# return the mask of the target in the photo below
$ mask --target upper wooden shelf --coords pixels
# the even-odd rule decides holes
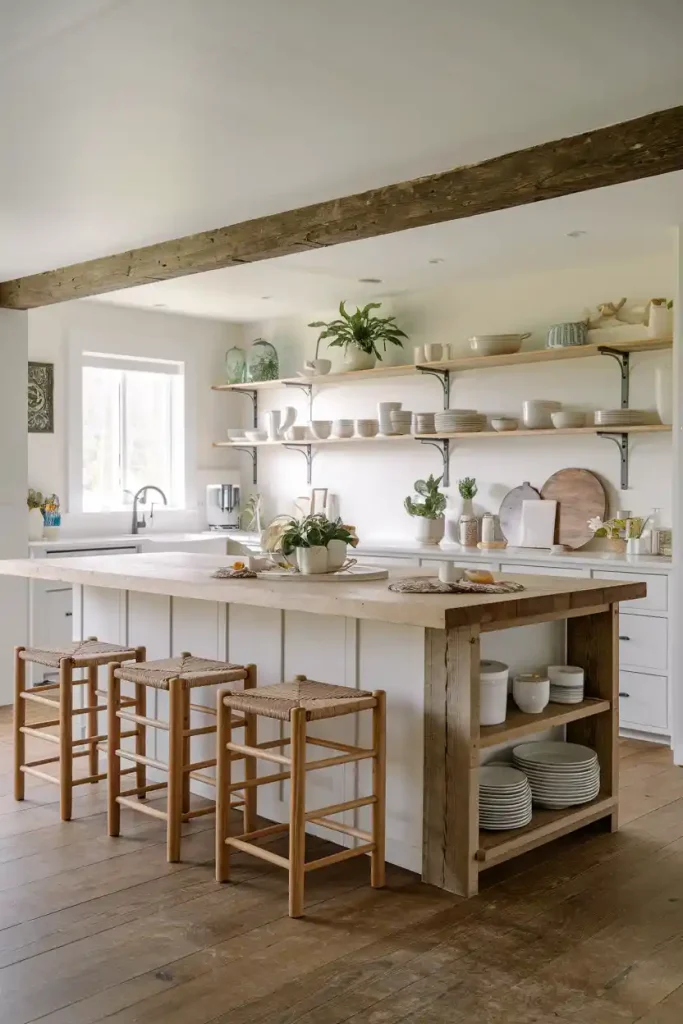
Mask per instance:
[[[609,700],[587,698],[580,703],[573,705],[549,703],[541,713],[533,715],[522,712],[510,701],[505,722],[495,726],[481,726],[480,731],[480,747],[485,748],[527,736],[549,728],[596,715],[609,711],[611,707]]]
[[[514,354],[495,356],[480,356],[464,355],[454,359],[418,364],[382,365],[367,370],[340,372],[310,377],[299,376],[274,380],[233,384],[214,385],[212,389],[218,391],[250,391],[297,385],[321,385],[357,381],[369,381],[392,377],[415,375],[422,369],[443,372],[453,372],[538,363],[549,363],[600,356],[601,350],[608,349],[614,352],[627,353],[638,353],[666,350],[672,348],[672,341],[659,339],[636,340],[578,346],[561,349],[539,349],[522,351]]]

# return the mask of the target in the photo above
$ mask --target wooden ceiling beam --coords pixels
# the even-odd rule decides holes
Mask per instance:
[[[671,172],[683,170],[683,105],[614,125],[495,157],[483,162],[256,219],[1,283],[0,307],[24,309],[243,264],[473,216]]]

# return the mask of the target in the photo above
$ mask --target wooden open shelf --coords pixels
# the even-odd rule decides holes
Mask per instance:
[[[510,701],[506,721],[502,724],[491,726],[481,726],[480,731],[480,748],[487,748],[510,740],[519,739],[550,728],[610,711],[610,701],[605,699],[586,699],[579,704],[571,705],[550,703],[540,714],[527,714],[521,711]]]
[[[534,807],[532,823],[522,828],[498,832],[479,831],[479,848],[476,855],[480,868],[490,867],[526,852],[593,822],[607,816],[617,805],[617,798],[600,793],[594,801],[583,805],[562,810],[548,810]]]
[[[361,437],[317,439],[313,438],[301,441],[274,440],[258,441],[251,441],[245,438],[233,441],[213,442],[213,447],[226,448],[234,447],[238,448],[271,446],[304,447],[308,446],[362,444],[396,442],[410,440],[415,440],[414,435],[378,435],[367,438]]]
[[[508,431],[486,430],[482,431],[424,434],[413,435],[417,439],[466,439],[503,438],[567,435],[596,435],[600,433],[625,434],[639,433],[644,434],[653,433],[672,432],[672,425],[658,424],[598,426],[594,425],[574,428],[559,428],[519,429]]]
[[[642,339],[622,342],[606,342],[562,349],[539,349],[522,351],[514,354],[495,356],[479,356],[465,355],[449,360],[421,363],[418,367],[441,372],[457,372],[511,366],[558,362],[601,356],[601,349],[608,348],[614,352],[627,353],[638,353],[671,349],[672,340],[654,339]],[[299,376],[268,381],[213,385],[213,391],[251,391],[296,385],[320,385],[379,380],[385,378],[420,374],[420,369],[414,364],[382,365],[367,370],[339,372],[309,377]]]

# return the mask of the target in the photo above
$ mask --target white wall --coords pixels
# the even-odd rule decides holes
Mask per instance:
[[[55,371],[55,434],[29,434],[28,439],[28,484],[45,492],[57,492],[68,514],[69,468],[69,420],[80,413],[69,401],[68,356],[71,347],[82,343],[97,351],[117,351],[128,347],[133,354],[185,359],[186,365],[187,404],[189,416],[187,463],[190,470],[187,503],[190,510],[202,503],[204,483],[216,477],[216,469],[226,465],[226,456],[212,447],[212,441],[220,435],[226,411],[234,405],[234,414],[239,416],[240,398],[211,392],[210,384],[222,381],[225,350],[242,339],[242,326],[203,319],[132,309],[96,302],[78,301],[31,310],[28,315],[30,360],[54,362]],[[86,530],[124,525],[122,514],[64,517],[64,529]]]
[[[586,308],[627,295],[632,302],[674,293],[675,260],[672,248],[656,254],[561,272],[494,279],[384,299],[383,310],[393,312],[411,337],[405,352],[394,350],[390,362],[412,362],[412,346],[426,341],[450,343],[465,352],[469,334],[531,330],[528,347],[542,347],[549,324],[581,318]],[[631,440],[631,489],[622,496],[619,491],[619,456],[614,443],[598,437],[476,440],[458,443],[451,456],[451,481],[467,475],[478,478],[477,508],[497,512],[505,491],[527,479],[537,488],[558,469],[577,465],[595,471],[607,486],[612,510],[626,506],[639,513],[662,506],[664,523],[671,522],[671,439],[666,435]],[[440,455],[433,449],[408,442],[364,448],[319,449],[314,458],[313,483],[339,492],[344,519],[356,525],[363,539],[412,536],[412,524],[401,505],[416,478],[441,469]],[[525,398],[552,398],[581,410],[620,406],[619,369],[614,361],[605,357],[569,364],[503,368],[452,376],[451,406],[519,415]],[[324,387],[314,401],[314,418],[375,416],[379,400],[398,400],[414,412],[440,409],[443,395],[437,380],[410,377],[375,383]],[[294,451],[260,450],[259,490],[265,495],[268,513],[289,511],[293,497],[307,492],[304,459]],[[282,375],[294,374],[303,359],[313,356],[317,332],[305,325],[311,320],[332,317],[334,310],[312,310],[308,316],[248,325],[247,337],[265,336],[279,348]],[[654,367],[667,355],[632,356],[631,406],[654,409]],[[300,410],[300,422],[309,418],[302,392],[262,391],[260,401],[262,410],[294,403]],[[246,457],[242,457],[243,482],[250,483]],[[340,349],[322,352],[340,362]]]

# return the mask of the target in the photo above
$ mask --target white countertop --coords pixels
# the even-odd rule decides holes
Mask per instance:
[[[90,549],[100,547],[137,546],[145,546],[149,544],[188,543],[201,542],[209,540],[221,540],[236,539],[237,531],[220,531],[208,530],[194,532],[150,531],[143,530],[139,533],[75,536],[61,535],[54,539],[29,542],[29,549],[35,553],[45,552]],[[240,537],[253,536],[257,535],[248,535],[240,531]]]

